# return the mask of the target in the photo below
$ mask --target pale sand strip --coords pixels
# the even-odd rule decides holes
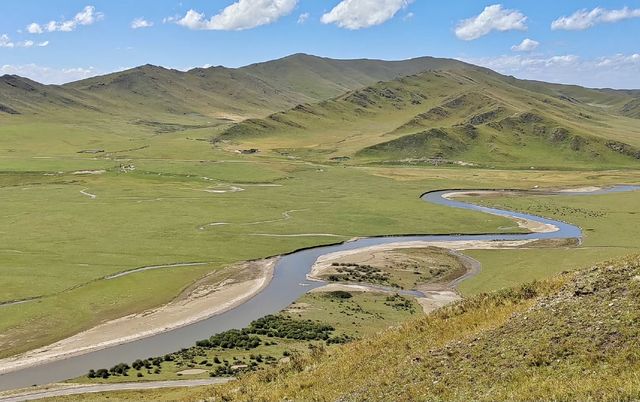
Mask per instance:
[[[520,228],[527,229],[535,233],[549,233],[559,231],[558,226],[524,218],[517,217],[512,215],[494,214],[495,215],[508,217],[516,222]],[[455,191],[444,194],[442,197],[446,199],[463,198],[477,196],[495,195],[496,194],[503,195],[517,195],[520,193],[513,191],[500,191],[483,190],[479,191]],[[600,189],[596,187],[588,187],[583,189],[563,190],[567,192],[590,192]],[[490,211],[483,211],[487,213],[492,214]]]
[[[185,296],[158,308],[110,321],[50,345],[15,356],[0,360],[0,374],[88,353],[94,351],[148,337],[188,325],[227,311],[244,303],[265,288],[271,280],[277,258],[248,262],[256,276],[250,279],[236,282],[232,279],[213,285],[200,286],[191,291]]]

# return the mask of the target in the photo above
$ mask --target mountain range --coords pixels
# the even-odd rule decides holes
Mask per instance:
[[[302,157],[320,161],[399,164],[449,164],[522,167],[529,165],[553,167],[591,165],[616,167],[635,166],[640,160],[640,90],[589,89],[576,86],[521,80],[455,60],[425,57],[402,61],[360,60],[336,60],[297,53],[281,59],[237,68],[215,67],[193,69],[185,72],[150,65],[61,85],[45,85],[17,76],[0,76],[0,121],[22,116],[44,119],[116,119],[164,132],[211,127],[211,139],[216,145],[227,149],[250,148],[289,157]]]

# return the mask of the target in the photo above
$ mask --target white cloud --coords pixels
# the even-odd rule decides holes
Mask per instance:
[[[324,14],[321,18],[321,22],[325,24],[334,24],[340,27],[352,30],[356,30],[382,24],[395,16],[398,11],[408,6],[414,0],[343,0],[329,12]]]
[[[626,67],[631,66],[640,66],[640,54],[635,53],[631,55],[617,54],[613,56],[609,57],[604,57],[597,59],[597,66],[617,69]]]
[[[134,29],[147,28],[151,27],[155,24],[154,23],[145,19],[141,17],[139,18],[135,18],[131,23],[131,28]]]
[[[84,9],[77,13],[73,19],[61,21],[52,21],[42,24],[32,23],[27,26],[27,32],[34,34],[41,34],[45,32],[54,32],[58,31],[63,32],[70,32],[75,30],[79,26],[84,26],[91,25],[104,18],[104,14],[96,11],[94,6],[86,6]]]
[[[477,16],[460,21],[455,29],[455,33],[458,38],[464,40],[474,40],[486,35],[493,31],[500,31],[519,30],[523,31],[527,29],[526,21],[527,17],[519,11],[515,10],[505,9],[499,4],[489,6],[485,7],[482,13]]]
[[[539,42],[528,38],[525,38],[520,44],[512,46],[511,50],[515,52],[530,52],[538,48],[540,44]]]
[[[311,15],[307,12],[300,14],[297,21],[298,24],[303,24],[307,21],[310,16]]]
[[[1,35],[0,36],[0,48],[11,48],[15,47],[15,45],[11,40],[9,36],[5,34]]]
[[[18,42],[13,42],[7,34],[2,34],[4,35],[0,35],[0,48],[16,48],[20,47],[25,48],[29,48],[34,46],[43,47],[48,46],[49,41],[37,43],[31,40],[29,40]]]
[[[93,67],[83,68],[63,68],[61,69],[46,67],[34,64],[27,64],[23,65],[0,65],[0,75],[9,74],[13,74],[28,78],[41,83],[48,84],[61,84],[87,78],[97,75],[98,73]]]
[[[231,30],[235,31],[249,29],[264,25],[270,24],[282,17],[290,14],[294,9],[299,0],[239,0],[224,9],[219,13],[208,19],[205,15],[192,9],[188,11],[184,17],[178,19],[171,17],[164,20],[167,22],[174,22],[182,26],[195,30]]]
[[[613,23],[632,18],[640,18],[640,9],[631,9],[627,7],[615,10],[609,10],[599,7],[597,7],[590,11],[586,9],[579,10],[570,16],[564,16],[552,22],[551,27],[554,30],[584,30],[601,23]]]
[[[34,34],[40,34],[44,32],[43,28],[38,24],[34,22],[34,23],[29,24],[27,27],[27,32]]]
[[[569,84],[576,84],[590,87],[633,88],[640,89],[640,54],[632,54],[628,55],[620,54],[590,59],[585,59],[571,54],[567,55],[558,55],[549,57],[517,55],[504,55],[499,57],[468,59],[463,60],[470,63],[483,66],[504,74],[513,75],[519,78]]]
[[[415,14],[412,12],[410,12],[406,14],[403,18],[404,21],[408,21],[414,18]]]

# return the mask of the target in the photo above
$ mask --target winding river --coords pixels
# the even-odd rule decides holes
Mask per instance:
[[[130,362],[138,358],[162,355],[193,345],[197,340],[207,338],[213,334],[235,328],[241,328],[258,318],[281,311],[309,290],[324,285],[320,282],[310,281],[306,277],[317,258],[323,255],[339,251],[350,250],[377,245],[411,241],[445,242],[471,240],[518,240],[580,238],[582,233],[579,227],[566,223],[532,215],[484,207],[449,199],[444,196],[456,190],[444,190],[425,193],[421,197],[424,201],[450,207],[467,209],[506,217],[519,218],[556,226],[559,230],[547,233],[503,234],[394,236],[365,238],[341,244],[324,246],[302,250],[283,256],[275,267],[273,279],[261,292],[243,304],[226,312],[193,324],[142,339],[77,356],[15,371],[0,375],[0,390],[4,390],[44,384],[65,380],[85,374],[91,368],[110,367],[119,362]],[[570,196],[602,194],[638,190],[640,186],[619,186],[590,192],[571,193],[567,192],[537,192],[537,194]],[[476,190],[459,190],[468,192]]]

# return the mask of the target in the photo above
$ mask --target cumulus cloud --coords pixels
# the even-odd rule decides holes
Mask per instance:
[[[613,23],[632,18],[640,18],[640,9],[631,9],[627,7],[615,10],[609,10],[599,7],[597,7],[592,10],[582,9],[569,16],[564,16],[552,22],[551,27],[554,30],[584,30],[601,23]]]
[[[236,31],[255,28],[256,27],[273,23],[282,17],[290,14],[294,9],[299,0],[239,0],[224,9],[219,13],[208,19],[204,13],[200,13],[192,9],[188,11],[184,17],[176,19],[171,17],[164,20],[168,22],[174,22],[182,26],[195,30],[223,30]]]
[[[36,64],[27,64],[23,65],[0,65],[0,75],[9,74],[13,74],[28,78],[41,83],[48,84],[61,84],[87,78],[97,75],[99,73],[92,67],[84,68],[80,67],[72,68],[64,68],[60,69],[41,66]]]
[[[511,75],[521,78],[569,84],[575,84],[590,87],[633,88],[640,89],[640,54],[618,54],[611,56],[586,59],[571,54],[550,56],[504,55],[499,57],[466,59],[464,61],[492,69],[503,74]]]
[[[297,21],[298,24],[303,24],[307,21],[310,16],[311,15],[307,12],[300,14]]]
[[[13,42],[7,34],[2,34],[4,35],[0,35],[0,48],[18,48],[20,47],[25,48],[29,48],[35,46],[39,47],[43,47],[48,46],[49,42],[50,41],[46,41],[38,43],[31,40],[29,40],[18,42]]]
[[[130,25],[132,29],[137,29],[153,27],[154,23],[145,19],[141,17],[140,18],[136,18],[132,21]]]
[[[332,10],[321,17],[321,22],[325,24],[334,24],[340,27],[352,30],[356,30],[382,24],[395,16],[397,12],[409,5],[414,0],[343,0],[338,4]]]
[[[48,23],[40,24],[35,22],[30,24],[26,27],[27,32],[34,34],[41,34],[45,32],[70,32],[75,30],[79,26],[84,26],[91,25],[104,18],[104,14],[100,12],[97,12],[94,6],[86,6],[84,9],[77,13],[73,19],[60,21],[49,21]]]
[[[486,35],[493,31],[500,31],[519,30],[523,31],[527,29],[526,21],[527,17],[519,11],[516,10],[504,9],[501,4],[496,4],[487,7],[477,16],[460,21],[455,29],[455,33],[458,38],[464,40],[474,40]]]
[[[44,33],[44,30],[42,26],[40,26],[40,24],[34,22],[34,23],[29,24],[27,27],[27,32],[31,33],[32,34],[39,34]]]
[[[515,52],[530,52],[538,48],[540,44],[539,42],[528,38],[525,38],[520,44],[512,46],[511,50]]]

